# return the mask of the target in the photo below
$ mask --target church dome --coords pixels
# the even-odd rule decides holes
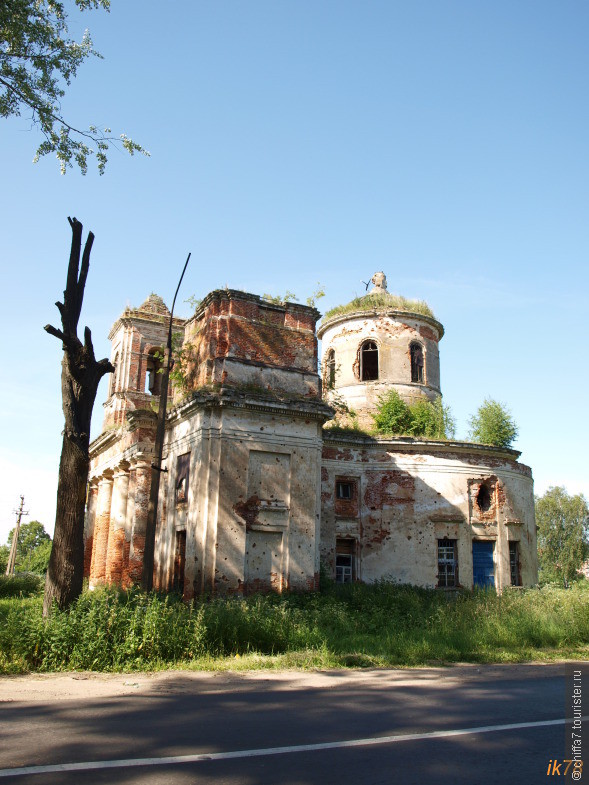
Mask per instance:
[[[374,286],[366,295],[356,298],[349,303],[332,309],[326,313],[318,330],[318,336],[322,341],[323,384],[327,399],[334,393],[357,414],[362,427],[370,427],[381,396],[394,389],[408,402],[424,398],[431,401],[441,397],[439,355],[438,344],[444,333],[443,325],[436,320],[429,306],[422,301],[408,299],[388,292],[385,273],[378,272],[370,279]]]

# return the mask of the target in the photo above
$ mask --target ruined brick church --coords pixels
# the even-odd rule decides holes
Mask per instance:
[[[400,306],[388,293],[383,272],[372,278],[377,297],[323,319],[317,331],[318,310],[298,303],[273,303],[255,295],[229,289],[213,291],[202,300],[192,318],[172,320],[181,347],[167,418],[156,530],[154,584],[157,589],[180,591],[186,600],[204,593],[246,594],[259,590],[312,590],[318,587],[320,564],[337,582],[384,580],[441,588],[529,586],[537,582],[536,533],[531,469],[518,461],[518,451],[456,441],[370,436],[360,431],[328,428],[334,416],[333,396],[353,410],[360,425],[370,427],[379,396],[394,388],[406,401],[441,397],[438,345],[445,331],[435,318]],[[162,299],[152,293],[138,309],[127,308],[111,328],[113,374],[107,396],[103,432],[92,444],[85,536],[85,571],[92,588],[107,582],[127,586],[140,582],[154,449],[161,349],[166,339],[170,314]],[[322,340],[323,380],[318,373],[318,338]]]

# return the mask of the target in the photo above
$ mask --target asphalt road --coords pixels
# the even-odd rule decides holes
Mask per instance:
[[[11,698],[0,679],[0,783],[43,785],[50,783],[128,783],[182,785],[322,784],[482,785],[493,783],[527,785],[546,782],[549,760],[565,758],[565,686],[563,665],[504,666],[465,666],[414,670],[310,673],[196,674],[179,672],[151,677],[133,674],[103,684],[77,676],[61,677],[61,685],[77,678],[77,694],[46,693],[49,681],[11,680]],[[50,766],[50,770],[18,772],[20,767]],[[76,770],[56,770],[60,764],[81,764]],[[550,776],[549,782],[572,781],[568,778]],[[190,756],[184,763],[163,759]]]

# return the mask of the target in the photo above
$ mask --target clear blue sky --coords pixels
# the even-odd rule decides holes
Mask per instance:
[[[390,291],[427,300],[447,330],[441,345],[442,390],[458,421],[458,437],[466,436],[468,418],[487,395],[507,403],[519,425],[522,460],[533,467],[537,493],[556,483],[589,496],[587,389],[588,249],[589,6],[579,0],[460,1],[319,0],[228,2],[112,0],[112,12],[72,13],[72,28],[81,32],[86,25],[104,59],[85,63],[63,101],[63,113],[74,126],[107,125],[138,140],[151,152],[150,160],[112,151],[105,176],[70,171],[62,178],[54,158],[30,163],[40,138],[26,117],[0,122],[0,144],[4,366],[0,413],[0,543],[12,525],[19,494],[24,493],[30,514],[53,530],[57,462],[61,445],[60,344],[41,329],[59,319],[54,303],[64,288],[70,237],[67,215],[76,215],[96,236],[81,323],[91,326],[98,357],[109,354],[108,329],[126,304],[137,305],[153,290],[169,302],[188,250],[193,255],[181,294],[201,296],[225,284],[257,293],[294,291],[303,302],[320,280],[326,291],[320,310],[351,299],[375,270],[386,271]],[[93,435],[100,433],[104,382],[95,406]]]

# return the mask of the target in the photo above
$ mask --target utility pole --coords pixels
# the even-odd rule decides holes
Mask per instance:
[[[155,444],[155,459],[152,465],[152,475],[148,511],[146,525],[141,588],[147,593],[153,589],[153,575],[156,523],[161,471],[167,471],[161,467],[167,408],[167,400],[170,368],[171,363],[173,315],[177,295],[191,255],[189,252],[174,297],[170,315],[167,342],[164,354]]]
[[[16,526],[14,530],[13,538],[6,572],[6,577],[14,574],[18,543],[18,539],[22,517],[28,515],[28,511],[24,511],[24,495],[20,495],[20,505],[18,509],[13,511],[16,514],[17,518]]]

